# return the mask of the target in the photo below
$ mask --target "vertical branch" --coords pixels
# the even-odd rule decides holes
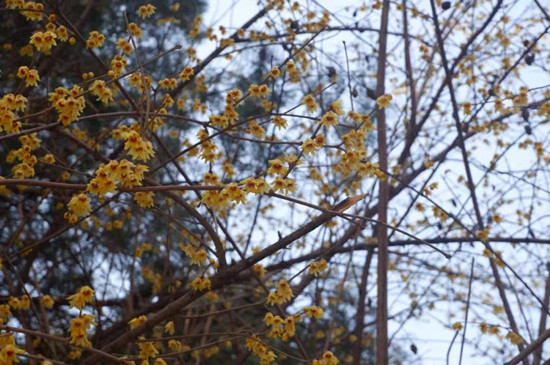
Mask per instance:
[[[388,247],[387,216],[389,197],[389,187],[387,178],[381,178],[379,181],[379,197],[378,216],[381,223],[377,225],[378,251],[377,305],[377,337],[376,341],[377,365],[388,365],[388,333],[387,322],[388,318],[387,305],[387,280],[388,258]],[[385,92],[385,74],[386,60],[387,30],[389,14],[389,0],[384,0],[383,5],[380,29],[379,42],[379,49],[377,71],[377,96],[382,96]],[[388,171],[386,130],[385,108],[378,108],[376,115],[377,123],[378,152],[380,169],[383,171]]]
[[[365,302],[367,290],[368,276],[372,259],[374,252],[373,248],[370,248],[367,253],[364,266],[363,267],[360,286],[359,289],[359,297],[356,318],[356,323],[355,327],[354,334],[356,338],[353,348],[353,365],[360,365],[361,361],[362,339],[364,326],[365,308]]]
[[[468,322],[468,317],[470,306],[471,293],[473,277],[474,265],[475,261],[472,257],[471,265],[469,282],[468,287],[468,293],[466,307],[466,311],[464,325],[464,329],[462,335],[462,340],[460,350],[459,361],[459,365],[463,364],[462,363],[463,353],[466,335],[466,333]]]
[[[406,130],[406,145],[408,146],[412,145],[416,128],[417,110],[417,104],[416,87],[413,72],[411,59],[410,42],[408,30],[407,0],[402,0],[402,4],[404,44],[404,49],[405,53],[404,56],[407,81],[410,91],[411,111]],[[406,164],[402,168],[403,173],[406,171],[408,159],[403,159],[402,163]],[[410,153],[406,154],[410,156]]]
[[[548,308],[550,301],[550,263],[547,263],[547,267],[548,273],[545,287],[544,300],[543,298],[545,308]],[[547,311],[543,308],[541,312],[539,323],[539,337],[543,334],[546,328],[547,318]],[[533,365],[540,365],[542,360],[543,347],[543,343],[541,343],[540,347],[537,348],[534,355]]]

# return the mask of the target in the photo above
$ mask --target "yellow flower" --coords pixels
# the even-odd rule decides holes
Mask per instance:
[[[71,339],[69,343],[78,346],[87,347],[91,347],[91,343],[87,337],[87,331],[91,325],[97,325],[93,320],[96,316],[85,314],[81,316],[70,320],[70,330]]]
[[[260,97],[265,98],[268,94],[270,90],[266,84],[259,85],[253,84],[251,84],[248,90],[251,96],[256,97]]]
[[[20,307],[20,300],[18,298],[11,296],[8,302],[9,306],[14,309],[19,309]]]
[[[148,358],[156,356],[159,352],[156,348],[153,342],[138,342],[138,346],[140,350],[139,357],[143,360],[147,360]],[[141,336],[140,335],[139,339],[142,340],[145,338]]]
[[[129,324],[131,329],[133,329],[137,327],[143,323],[147,320],[147,317],[144,315],[137,317],[129,321],[128,324]]]
[[[132,22],[133,23],[129,23],[128,29],[131,35],[136,37],[137,38],[141,38],[143,34],[142,30],[141,29],[137,24]]]
[[[393,98],[394,97],[390,94],[386,94],[377,98],[376,102],[378,106],[379,109],[381,109],[385,108],[389,106],[391,101]]]
[[[187,81],[194,75],[194,71],[192,67],[188,66],[187,66],[183,69],[184,70],[180,72],[179,77],[182,81]]]
[[[153,191],[139,191],[134,193],[134,201],[136,201],[141,208],[146,208],[153,207],[154,203],[153,199],[154,193]]]
[[[462,330],[463,326],[462,323],[458,322],[454,322],[456,323],[453,323],[452,328],[453,329],[457,331],[458,331]]]
[[[139,160],[146,161],[150,159],[154,154],[153,147],[150,141],[144,140],[136,131],[132,131],[127,134],[126,141],[124,146],[125,150],[127,150],[129,155],[135,160]]]
[[[77,217],[85,216],[89,214],[91,210],[90,205],[90,199],[84,192],[79,194],[75,194],[71,199],[67,205],[72,214],[73,214]]]
[[[28,72],[29,72],[29,68],[26,66],[20,66],[16,75],[20,78],[25,78]]]
[[[0,359],[2,364],[5,365],[11,365],[15,362],[19,362],[19,360],[17,356],[26,352],[12,344],[7,344],[9,345],[4,346],[0,352]]]
[[[285,129],[288,125],[287,120],[284,118],[278,115],[273,118],[273,123],[277,128],[281,129]]]
[[[164,329],[165,332],[171,335],[174,335],[175,331],[174,321],[170,321],[166,323]]]
[[[327,351],[323,354],[322,358],[324,362],[325,365],[336,365],[340,362],[339,361],[334,355],[331,351]]]
[[[308,94],[303,98],[303,102],[306,106],[308,111],[310,112],[314,112],[317,108],[317,104],[313,95],[312,94]]]
[[[273,174],[281,175],[285,175],[288,170],[281,159],[272,159],[274,160],[269,160],[270,165],[271,165],[267,171],[268,175],[275,175]]]
[[[96,31],[92,31],[91,33],[90,31],[89,37],[86,42],[86,47],[89,48],[97,48],[102,46],[106,38],[105,35],[101,34],[100,33]]]
[[[129,55],[132,53],[133,49],[132,45],[127,40],[123,38],[119,38],[117,42],[117,47],[115,48],[119,49],[126,54]]]
[[[97,100],[102,102],[103,104],[107,105],[111,102],[113,101],[113,93],[111,89],[106,85],[105,81],[101,80],[95,80],[89,88],[89,89],[94,96],[97,96]]]
[[[278,78],[280,76],[281,72],[278,67],[274,66],[270,71],[270,72],[269,76],[274,79]]]
[[[10,306],[9,304],[1,304],[0,307],[0,323],[4,324],[8,322],[7,321],[10,315],[11,315]]]
[[[304,155],[313,154],[316,152],[318,147],[316,143],[313,139],[306,139],[302,144],[301,148],[303,152]]]
[[[256,121],[252,120],[250,120],[248,126],[249,124],[249,129],[246,130],[246,132],[251,134],[261,139],[262,138],[265,136],[265,132],[264,128],[259,125]]]
[[[324,313],[323,309],[317,306],[309,306],[304,308],[304,312],[306,315],[307,316],[311,318],[316,318],[318,319],[322,317]]]
[[[43,32],[39,31],[33,34],[28,44],[32,44],[39,51],[46,53],[50,51],[52,47],[57,44],[55,40],[58,36],[56,34],[50,31]]]
[[[326,260],[322,259],[319,261],[310,263],[308,270],[308,273],[313,275],[317,277],[319,273],[327,269],[328,266]]]
[[[40,78],[37,70],[33,69],[30,69],[26,74],[25,79],[25,83],[27,87],[31,86],[35,87],[38,86],[38,82],[40,81]]]
[[[472,114],[471,113],[471,103],[469,102],[465,102],[463,105],[463,109],[465,114],[468,115]]]
[[[20,299],[20,309],[24,310],[28,310],[30,307],[30,300],[29,296],[25,294]]]
[[[512,343],[516,345],[522,344],[524,341],[522,337],[518,334],[512,331],[509,331],[506,336],[506,340],[507,339]]]
[[[139,17],[140,17],[143,19],[147,18],[152,16],[155,12],[156,7],[151,4],[147,4],[139,7],[138,12]]]
[[[27,20],[35,21],[42,20],[43,16],[43,4],[32,1],[28,2],[19,2],[18,6],[29,10],[21,11],[21,14],[25,16]]]
[[[278,283],[277,287],[277,291],[282,298],[283,302],[290,300],[293,296],[292,290],[290,286],[286,280],[280,280]]]
[[[52,308],[54,304],[54,302],[53,298],[49,295],[45,295],[41,298],[42,304],[43,304],[45,308]]]
[[[81,310],[87,303],[91,303],[93,299],[94,294],[94,290],[92,289],[88,286],[82,286],[77,293],[70,296],[66,299],[70,301],[70,306],[73,307],[73,306]]]
[[[209,290],[211,289],[211,282],[208,278],[204,278],[203,277],[199,278],[195,278],[190,285],[192,289],[196,291]]]

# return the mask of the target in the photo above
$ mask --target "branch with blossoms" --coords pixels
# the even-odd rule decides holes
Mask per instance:
[[[350,364],[419,363],[429,357],[460,363],[480,357],[487,361],[540,365],[547,356],[550,286],[547,225],[550,97],[545,60],[548,56],[548,11],[537,1],[530,5],[497,0],[465,4],[439,0],[425,3],[378,1],[337,10],[329,1],[297,2],[261,0],[239,27],[229,26],[226,15],[214,20],[205,3],[112,1],[108,10],[103,3],[6,0],[0,9],[2,47],[0,61],[0,243],[0,363],[13,364],[20,358],[43,364],[135,363],[160,365],[173,363]],[[427,322],[441,342],[435,342],[417,328]]]

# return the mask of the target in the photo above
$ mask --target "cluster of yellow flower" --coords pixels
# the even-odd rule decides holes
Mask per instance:
[[[30,298],[26,293],[19,298],[15,298],[17,297],[10,296],[8,303],[11,308],[15,310],[28,310],[30,307]]]
[[[291,288],[289,284],[286,280],[280,280],[277,285],[277,291],[269,293],[266,300],[267,304],[271,305],[278,304],[282,304],[290,300],[294,296]]]
[[[154,357],[159,354],[159,352],[154,343],[150,341],[145,341],[145,337],[139,336],[137,344],[139,348],[139,358],[142,359],[142,364],[149,364],[148,359]],[[160,362],[155,361],[155,364],[161,365]],[[160,357],[155,360],[162,360],[166,364]]]
[[[131,44],[127,39],[123,38],[119,38],[117,42],[117,44],[116,48],[121,50],[121,51],[127,55],[129,55],[131,54],[133,50],[133,46]]]
[[[183,245],[185,244],[180,243],[179,247],[190,259],[191,264],[201,265],[205,263],[208,258],[208,256],[207,252],[203,249],[202,248],[198,249],[194,246],[190,244]]]
[[[159,88],[164,89],[175,89],[177,86],[177,79],[175,78],[167,78],[160,80],[158,83]]]
[[[313,262],[310,263],[308,269],[308,273],[314,275],[316,278],[319,274],[319,273],[327,269],[328,267],[326,260],[322,259],[321,260]]]
[[[87,314],[83,314],[79,317],[71,319],[70,324],[70,332],[71,338],[69,342],[70,344],[81,347],[89,347],[93,346],[87,337],[87,332],[91,325],[97,325],[94,321],[95,316]]]
[[[267,182],[262,178],[256,178],[250,177],[240,182],[243,184],[243,189],[247,192],[255,194],[264,194],[268,192],[269,192],[270,188]]]
[[[146,161],[150,159],[154,154],[153,146],[151,142],[146,140],[136,131],[132,130],[125,135],[126,141],[124,147],[128,152],[131,157],[135,160],[139,160]]]
[[[132,22],[128,24],[128,30],[131,35],[139,39],[141,39],[143,35],[143,31],[142,30],[136,23]]]
[[[24,0],[6,0],[6,7],[10,9],[26,9],[19,12],[25,16],[27,20],[34,21],[42,20],[44,7],[42,3],[37,3],[33,1],[28,2]]]
[[[247,338],[246,341],[246,348],[250,351],[260,359],[260,365],[269,365],[273,363],[277,357],[274,352],[269,350],[267,346],[263,345],[259,337],[255,335]]]
[[[239,116],[236,110],[237,103],[241,101],[242,96],[242,92],[237,89],[233,89],[228,92],[226,96],[226,101],[224,109],[224,115],[228,120],[232,125]]]
[[[200,26],[202,21],[202,17],[201,16],[197,16],[194,20],[191,28],[189,32],[189,36],[190,38],[194,38],[199,34],[200,30]]]
[[[260,85],[252,84],[249,87],[248,91],[252,97],[258,97],[263,98],[267,97],[267,96],[269,92],[269,87],[265,84]]]
[[[321,134],[319,134],[313,139],[309,138],[304,141],[301,146],[302,151],[304,155],[314,154],[320,148],[324,146],[325,142],[325,136]]]
[[[86,47],[89,48],[98,48],[102,46],[106,38],[104,34],[98,33],[100,32],[94,30],[94,31],[90,32],[89,36],[86,42]]]
[[[222,115],[213,115],[209,117],[209,119],[211,123],[214,127],[222,128],[223,129],[228,127],[229,123],[229,122],[226,116]]]
[[[20,162],[12,167],[14,177],[21,179],[32,177],[35,175],[34,167],[38,161],[36,156],[32,154],[32,151],[39,147],[42,141],[36,137],[36,132],[31,134],[19,137],[22,147],[16,150],[11,150],[6,159],[8,163],[13,163],[17,158]]]
[[[301,72],[293,61],[289,61],[286,65],[286,70],[288,74],[289,78],[289,80],[293,83],[298,83],[300,80]]]
[[[123,56],[119,55],[115,55],[111,61],[111,70],[108,71],[108,76],[111,78],[115,78],[121,76],[125,67],[126,67],[128,61]]]
[[[267,312],[264,318],[265,325],[271,326],[271,328],[267,335],[272,338],[280,338],[284,341],[286,341],[295,335],[296,330],[295,323],[301,320],[301,315],[288,316],[284,319],[277,315],[277,316],[270,312]]]
[[[106,164],[101,164],[95,173],[95,177],[89,182],[86,191],[99,196],[99,197],[103,197],[106,193],[115,191],[117,181],[121,186],[130,188],[137,186],[141,186],[144,175],[148,170],[147,165],[135,164],[125,159],[119,160],[121,161],[113,160]]]
[[[288,179],[283,179],[282,177],[278,176],[271,182],[271,186],[274,192],[280,192],[285,195],[291,192],[296,192],[296,185],[295,180],[287,178]]]
[[[143,5],[138,8],[138,15],[143,19],[150,17],[155,13],[156,8],[154,5],[150,4],[145,4],[147,5]]]
[[[200,278],[195,278],[191,283],[190,285],[191,289],[196,290],[194,291],[210,290],[211,288],[211,283],[210,279],[202,277],[198,277]]]
[[[53,46],[57,45],[56,40],[57,36],[56,33],[49,31],[44,32],[38,31],[31,36],[29,43],[35,47],[37,51],[45,53],[49,53]]]
[[[330,351],[326,351],[323,355],[321,359],[319,359],[313,360],[312,365],[335,365],[339,364],[339,361],[337,357]]]
[[[128,79],[128,82],[131,87],[133,87],[137,88],[140,93],[142,93],[151,88],[153,81],[152,77],[150,76],[145,76],[138,72],[133,72]]]
[[[59,114],[58,119],[64,126],[68,126],[71,123],[77,120],[83,111],[86,103],[83,95],[84,93],[83,89],[78,85],[74,85],[70,90],[62,87],[57,88],[52,92],[48,94],[49,100],[51,104]]]
[[[190,80],[190,78],[194,75],[194,71],[192,67],[190,66],[186,66],[179,74],[179,76],[180,80],[185,81],[183,82]]]
[[[304,307],[304,314],[309,317],[318,319],[322,317],[324,313],[323,309],[321,307],[315,306],[306,306],[308,307]]]
[[[26,66],[22,66],[18,68],[17,77],[18,77],[25,80],[25,85],[28,87],[32,86],[34,87],[38,86],[38,81],[39,83],[40,79],[37,69],[28,69],[30,68]]]
[[[262,139],[265,135],[265,129],[261,126],[254,120],[253,119],[248,122],[248,124],[249,128],[245,132],[251,134],[260,139]]]
[[[151,268],[144,266],[141,270],[142,274],[146,281],[147,281],[152,284],[152,292],[156,294],[157,293],[159,292],[162,287],[163,278],[161,274],[159,273],[155,273]]]
[[[513,98],[513,102],[515,106],[519,107],[524,106],[526,106],[528,102],[528,93],[529,91],[527,87],[523,86],[519,88],[519,93],[517,96]]]
[[[96,80],[90,85],[89,89],[93,96],[97,96],[97,100],[102,102],[103,104],[107,105],[113,102],[114,92],[109,88],[104,80]]]
[[[17,121],[16,111],[24,112],[27,107],[27,100],[24,96],[20,94],[16,95],[9,93],[0,98],[0,133],[3,129],[7,133],[18,133],[21,126],[21,122]]]
[[[70,306],[79,309],[80,313],[79,317],[71,319],[69,329],[71,338],[69,342],[71,344],[80,347],[91,347],[87,332],[91,325],[97,325],[94,321],[95,316],[88,314],[83,314],[82,311],[85,305],[92,302],[94,295],[94,291],[88,286],[83,286],[78,291],[78,292],[68,297]],[[79,358],[81,354],[81,350],[75,350],[72,355],[73,358]]]

